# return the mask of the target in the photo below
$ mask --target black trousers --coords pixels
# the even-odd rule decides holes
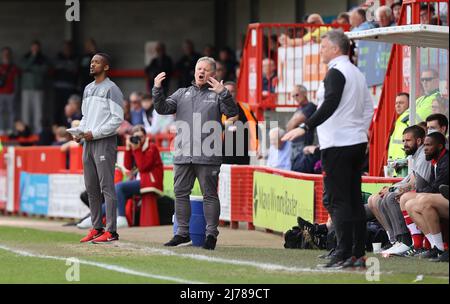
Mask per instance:
[[[363,143],[355,145],[340,147],[334,147],[322,150],[322,166],[324,173],[324,186],[327,196],[327,200],[323,202],[330,215],[335,228],[337,243],[337,247],[335,252],[338,258],[345,259],[355,255],[358,258],[365,255],[366,221],[365,211],[362,198],[361,185],[361,179],[362,167],[364,160],[367,143]]]

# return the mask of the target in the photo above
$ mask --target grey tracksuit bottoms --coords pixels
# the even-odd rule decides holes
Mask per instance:
[[[114,179],[115,166],[117,154],[117,141],[116,136],[109,137],[87,142],[84,143],[83,152],[84,179],[88,195],[93,228],[98,229],[103,228],[102,219],[102,192],[104,197],[106,206],[106,230],[110,232],[116,232],[117,212],[117,199],[115,190]]]
[[[401,211],[399,202],[395,199],[396,195],[395,193],[387,193],[381,201],[379,207],[380,212],[384,218],[388,226],[387,229],[391,230],[394,237],[408,233],[410,233],[406,225],[402,211]]]
[[[220,165],[190,164],[174,164],[174,181],[175,203],[175,214],[178,225],[177,235],[185,236],[189,236],[189,223],[191,214],[190,195],[196,178],[198,178],[203,197],[203,210],[207,225],[206,228],[206,236],[211,235],[217,238],[219,232],[217,228],[219,223],[220,209],[220,204],[217,190]]]

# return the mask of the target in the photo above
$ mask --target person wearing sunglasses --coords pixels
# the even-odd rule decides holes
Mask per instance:
[[[416,99],[416,123],[423,121],[433,112],[432,107],[433,100],[441,96],[439,89],[439,75],[437,71],[433,69],[429,69],[422,71],[420,81],[422,85],[424,95]]]

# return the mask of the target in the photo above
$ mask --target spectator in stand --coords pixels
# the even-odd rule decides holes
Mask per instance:
[[[270,147],[266,166],[279,169],[290,170],[291,168],[291,143],[288,141],[284,142],[280,139],[284,136],[285,132],[282,128],[274,128],[269,131]]]
[[[68,142],[72,139],[72,136],[66,131],[66,127],[62,126],[59,126],[55,134],[55,141],[51,144],[54,146],[61,146],[64,144]]]
[[[416,122],[424,121],[426,117],[432,114],[432,104],[434,99],[441,96],[439,89],[439,75],[437,71],[433,69],[427,69],[422,71],[420,80],[423,88],[424,95],[416,99]]]
[[[398,117],[394,125],[390,138],[388,150],[388,159],[396,160],[397,159],[404,159],[405,156],[403,144],[403,132],[409,125],[409,110],[408,112],[409,104],[409,94],[404,92],[400,92],[397,96],[395,100],[395,110]]]
[[[45,81],[48,71],[48,61],[41,51],[41,45],[39,41],[36,40],[31,43],[30,52],[29,52],[23,56],[21,64],[22,76],[21,82],[22,96],[22,119],[27,125],[31,125],[34,132],[38,133],[41,129],[40,123],[43,116],[44,90],[45,86]]]
[[[77,81],[78,59],[74,53],[73,49],[73,45],[71,41],[65,41],[63,45],[63,50],[57,54],[56,58],[53,65],[54,69],[53,81],[54,93],[53,121],[58,124],[64,124],[64,108],[69,97],[76,92]]]
[[[308,42],[319,43],[322,36],[332,28],[325,26],[319,26],[325,24],[322,18],[319,14],[315,13],[310,15],[309,15],[306,21],[307,24],[314,25],[309,28],[310,32],[305,35],[301,38],[290,38],[284,34],[280,35],[278,42],[283,46],[298,46]]]
[[[225,78],[224,76],[225,81],[234,81],[235,79],[235,71],[237,64],[236,60],[232,51],[229,47],[225,47],[220,50],[219,55],[219,61],[226,67],[225,72]]]
[[[217,61],[216,64],[216,78],[220,83],[220,81],[224,81],[224,82],[228,80],[227,77],[228,77],[227,68],[227,67],[223,62]]]
[[[156,51],[157,55],[150,63],[146,68],[145,71],[147,78],[147,86],[148,84],[147,90],[150,91],[152,90],[154,78],[161,72],[165,71],[167,75],[167,80],[164,84],[163,87],[165,94],[168,94],[170,84],[170,80],[173,72],[173,66],[172,59],[166,53],[166,47],[162,42],[158,42],[156,46]]]
[[[366,12],[364,9],[360,8],[356,8],[352,10],[351,10],[349,18],[351,27],[351,31],[359,31],[371,29],[376,27],[377,26],[373,23],[366,20]]]
[[[14,100],[17,86],[17,82],[19,71],[17,67],[12,60],[12,51],[10,47],[5,47],[1,49],[0,66],[0,135],[5,134],[12,132],[14,122],[15,114]]]
[[[19,119],[14,121],[14,129],[13,131],[9,136],[10,139],[16,139],[24,137],[28,137],[32,135],[30,128],[22,121]],[[30,145],[32,144],[20,144],[26,146]]]
[[[193,42],[190,40],[185,40],[183,47],[183,55],[176,64],[176,69],[179,74],[179,78],[178,87],[189,87],[194,77],[195,66],[200,56],[195,50]]]
[[[142,108],[142,103],[141,105],[143,94],[140,92],[132,92],[129,97],[130,103],[130,117],[131,121],[130,121],[133,126],[138,125],[143,125],[144,123],[143,119],[144,111]]]
[[[64,107],[65,121],[65,125],[67,128],[71,128],[72,122],[75,120],[81,120],[82,116],[81,111],[81,99],[79,95],[73,94],[68,99],[66,106]]]
[[[397,26],[399,24],[401,11],[402,4],[402,0],[397,0],[390,6],[393,14],[394,22]]]
[[[342,25],[346,25],[350,24],[349,14],[346,12],[342,12],[337,16],[336,23],[337,24]]]
[[[202,51],[203,56],[214,58],[216,58],[216,51],[213,45],[207,44],[203,49],[203,53]]]
[[[438,19],[435,13],[434,2],[433,4],[423,3],[420,7],[420,23],[423,24],[429,24],[438,25]]]
[[[170,127],[174,121],[174,115],[162,115],[158,113],[154,108],[153,97],[149,94],[145,94],[142,99],[142,107],[144,111],[143,115],[144,127],[147,134],[151,134],[153,135],[161,133],[165,133],[169,132]]]
[[[375,13],[376,21],[378,23],[379,27],[389,27],[395,25],[394,23],[393,14],[391,8],[387,6],[382,6],[378,7]]]
[[[48,118],[43,118],[41,123],[42,127],[42,129],[40,133],[39,134],[39,139],[37,145],[42,146],[47,146],[52,145],[55,140],[55,135],[52,128],[50,121]]]
[[[308,101],[307,93],[307,88],[302,85],[295,85],[291,95],[292,98],[298,106],[297,110],[290,119],[287,124],[286,128],[287,132],[291,131],[292,129],[297,128],[303,123],[316,111],[317,107],[316,105]],[[314,138],[314,130],[312,130],[307,132],[304,136],[300,136],[292,141],[292,146],[291,161],[294,165],[296,157],[302,157],[304,147],[308,145],[312,145]]]
[[[79,91],[82,92],[86,86],[95,79],[90,75],[90,63],[93,56],[98,53],[98,49],[95,40],[92,38],[90,38],[85,41],[84,46],[84,53],[80,59],[79,68]]]
[[[274,60],[269,58],[265,58],[262,62],[262,87],[263,95],[267,95],[270,93],[275,93],[277,83],[276,66]]]
[[[437,96],[432,102],[432,112],[433,114],[437,114],[439,113],[445,115],[447,118],[449,114],[449,102],[448,98],[445,98],[441,96]]]

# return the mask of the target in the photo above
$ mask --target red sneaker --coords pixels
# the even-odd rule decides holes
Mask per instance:
[[[92,243],[103,243],[115,241],[119,240],[119,235],[115,232],[111,232],[107,231],[98,237],[92,240]]]
[[[103,229],[96,230],[98,229],[91,229],[88,234],[87,236],[80,240],[81,243],[86,242],[92,241],[93,239],[97,238],[105,233]]]

